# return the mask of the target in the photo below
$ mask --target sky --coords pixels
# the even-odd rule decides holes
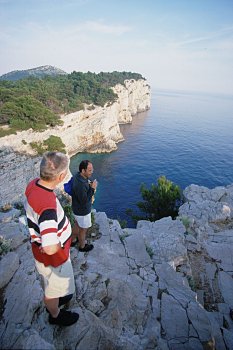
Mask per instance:
[[[23,70],[45,65],[52,65],[69,73],[73,71],[94,72],[130,71],[140,73],[147,79],[153,90],[162,89],[233,94],[233,0],[39,0],[0,0],[0,75],[15,70]]]

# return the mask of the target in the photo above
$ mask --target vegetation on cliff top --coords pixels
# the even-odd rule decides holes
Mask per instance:
[[[37,142],[31,142],[30,144],[32,148],[33,149],[34,149],[37,155],[42,155],[44,152],[49,151],[56,151],[64,153],[66,153],[65,146],[60,137],[53,135],[50,136],[50,137],[43,141]]]
[[[45,130],[46,128],[61,124],[59,115],[76,111],[83,109],[84,104],[92,104],[100,106],[104,106],[107,102],[112,103],[116,100],[117,96],[111,88],[117,84],[123,84],[126,79],[144,79],[139,73],[123,72],[118,72],[106,73],[102,72],[98,74],[89,72],[85,73],[75,71],[70,74],[54,77],[48,76],[41,78],[30,77],[16,81],[5,80],[0,82],[0,137],[19,130],[26,130],[30,128],[39,131]]]

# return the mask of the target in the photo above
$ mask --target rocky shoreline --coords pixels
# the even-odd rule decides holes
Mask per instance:
[[[25,218],[20,209],[13,208],[5,213],[0,213],[1,235],[11,240],[12,251],[3,256],[0,262],[2,311],[0,327],[0,348],[5,349],[26,349],[129,350],[198,350],[204,349],[233,350],[233,322],[228,313],[233,305],[233,185],[211,189],[191,184],[184,192],[186,202],[180,207],[178,219],[173,220],[169,217],[153,222],[139,221],[136,229],[122,229],[117,221],[108,219],[105,213],[94,213],[96,231],[92,235],[95,247],[93,251],[87,254],[81,253],[75,248],[70,251],[75,275],[76,295],[69,306],[80,314],[80,320],[72,327],[64,328],[49,325],[46,311],[42,301],[42,291],[38,275],[33,262]]]

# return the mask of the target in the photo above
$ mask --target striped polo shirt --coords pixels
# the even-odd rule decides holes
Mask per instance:
[[[37,261],[44,263],[45,267],[51,265],[56,267],[62,264],[68,259],[71,240],[71,226],[69,221],[65,214],[63,209],[53,190],[47,188],[38,184],[39,179],[33,179],[28,185],[25,192],[26,198],[25,207],[28,225],[32,246],[33,255]],[[59,242],[61,244],[61,248],[54,255],[48,255],[41,251],[41,247],[49,246],[58,244]]]

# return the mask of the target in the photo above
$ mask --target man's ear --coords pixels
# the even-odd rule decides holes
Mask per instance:
[[[65,179],[66,175],[66,173],[62,173],[64,172],[60,173],[59,178],[60,183],[61,182]]]

